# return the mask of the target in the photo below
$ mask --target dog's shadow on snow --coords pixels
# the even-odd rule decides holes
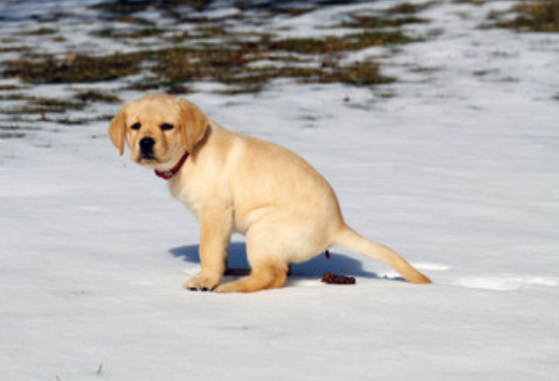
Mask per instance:
[[[291,272],[290,277],[301,279],[311,279],[320,278],[327,272],[349,276],[373,279],[381,278],[375,273],[364,270],[360,261],[344,255],[331,252],[329,260],[324,254],[318,255],[312,259],[304,263],[291,265]],[[246,253],[246,245],[242,242],[231,242],[229,248],[228,268],[233,269],[249,269]],[[199,253],[198,255],[199,245],[190,245],[174,248],[169,250],[170,254],[189,263],[200,264]]]

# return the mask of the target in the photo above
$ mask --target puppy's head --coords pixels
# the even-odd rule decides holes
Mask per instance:
[[[173,97],[163,94],[152,94],[126,104],[113,119],[109,128],[109,137],[122,156],[125,144],[129,147],[132,160],[142,165],[163,170],[168,169],[169,165],[173,165],[187,151],[192,154],[196,146],[204,137],[208,124],[208,119],[197,106],[183,99]]]

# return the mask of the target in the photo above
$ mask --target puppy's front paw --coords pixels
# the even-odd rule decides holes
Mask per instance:
[[[221,279],[221,274],[208,274],[202,272],[192,278],[183,284],[184,288],[193,291],[199,291],[197,290],[206,291],[211,291],[215,289],[220,283]]]

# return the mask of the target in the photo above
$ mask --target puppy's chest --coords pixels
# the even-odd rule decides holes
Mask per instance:
[[[175,178],[169,182],[169,189],[173,197],[177,199],[192,213],[196,216],[198,216],[198,207],[200,203],[200,198],[197,193],[197,189],[193,188],[191,182],[184,178]]]
[[[242,208],[238,208],[232,189],[225,183],[218,181],[214,181],[208,182],[206,177],[205,181],[196,181],[192,178],[184,179],[175,179],[169,183],[169,185],[172,196],[176,198],[197,218],[207,210],[211,210],[215,217],[216,211],[223,219],[224,223],[230,224],[233,231],[243,234],[245,234],[254,219],[261,214],[261,210],[255,210],[247,211]]]
[[[222,177],[205,170],[200,170],[200,168],[190,168],[186,167],[177,177],[170,181],[169,186],[170,191],[173,197],[177,198],[185,207],[198,217],[205,208],[218,206],[224,208],[230,201],[231,195]]]

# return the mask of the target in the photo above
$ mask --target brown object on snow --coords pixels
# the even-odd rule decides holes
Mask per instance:
[[[349,276],[339,275],[328,272],[327,272],[323,275],[322,282],[329,284],[356,284],[356,279],[353,277]]]

